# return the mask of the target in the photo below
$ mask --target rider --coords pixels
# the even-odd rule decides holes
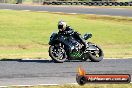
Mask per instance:
[[[58,26],[59,32],[58,33],[66,35],[71,35],[75,37],[73,38],[79,39],[83,44],[85,48],[83,49],[86,49],[87,45],[87,43],[85,41],[78,32],[76,32],[69,26],[67,26],[66,22],[62,21],[60,21],[58,22]]]

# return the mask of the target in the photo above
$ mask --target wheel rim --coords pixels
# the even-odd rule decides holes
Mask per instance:
[[[94,57],[98,58],[102,56],[102,50],[96,46],[95,45],[96,49],[97,50],[91,51],[91,53]]]
[[[54,57],[59,60],[63,60],[64,58],[64,56],[65,52],[63,48],[58,46],[52,46],[51,51],[53,52],[51,52]]]

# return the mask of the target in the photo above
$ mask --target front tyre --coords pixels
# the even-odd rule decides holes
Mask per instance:
[[[89,54],[89,59],[94,62],[99,62],[103,59],[104,55],[103,51],[100,47],[96,45],[92,45],[92,47],[96,48],[96,50],[91,50]]]
[[[67,56],[65,50],[64,51],[63,47],[57,45],[55,46],[50,46],[49,49],[49,55],[52,59],[54,62],[59,63],[63,63],[67,58]]]

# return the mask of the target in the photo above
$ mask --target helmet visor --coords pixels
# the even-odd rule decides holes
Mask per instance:
[[[58,25],[58,29],[63,29],[63,25]]]

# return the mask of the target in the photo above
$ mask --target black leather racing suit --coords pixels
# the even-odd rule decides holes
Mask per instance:
[[[64,31],[60,31],[57,33],[62,34],[72,36],[76,39],[80,40],[83,44],[84,45],[84,49],[86,49],[87,43],[85,41],[78,32],[76,32],[71,28],[69,27],[71,26],[67,26],[65,30]]]

